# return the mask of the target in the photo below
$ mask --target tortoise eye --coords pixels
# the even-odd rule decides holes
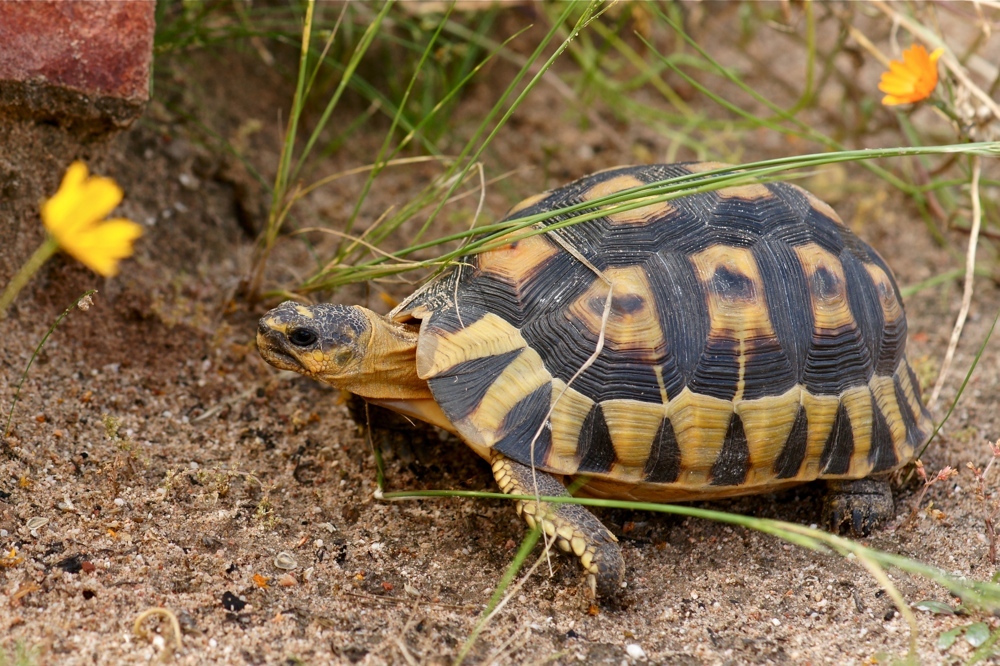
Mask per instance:
[[[301,347],[307,347],[315,343],[318,338],[317,333],[307,328],[299,328],[291,332],[288,337],[289,340],[293,345]]]

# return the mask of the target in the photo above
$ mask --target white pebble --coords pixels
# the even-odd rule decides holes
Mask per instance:
[[[628,655],[633,659],[638,660],[642,660],[646,658],[646,654],[642,647],[638,644],[634,643],[630,643],[625,646],[625,649]]]
[[[286,570],[292,570],[297,568],[298,564],[294,557],[290,553],[284,552],[279,552],[274,561],[274,566],[279,569]]]
[[[776,627],[781,625],[780,620],[776,618],[772,618],[771,621],[771,623]]]

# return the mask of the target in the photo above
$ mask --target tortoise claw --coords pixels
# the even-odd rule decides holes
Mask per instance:
[[[599,598],[611,600],[618,596],[621,592],[625,574],[625,565],[619,545],[613,542],[607,542],[598,547],[594,559],[598,569],[595,582],[596,588],[592,587]],[[592,574],[588,579],[593,578]]]

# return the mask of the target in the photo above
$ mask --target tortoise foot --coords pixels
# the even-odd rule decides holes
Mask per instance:
[[[824,505],[824,523],[830,531],[836,534],[846,533],[856,536],[867,536],[874,530],[891,520],[894,515],[894,504],[888,480],[882,479],[865,478],[860,480],[828,482],[828,492]]]
[[[585,507],[575,504],[549,504],[528,500],[518,500],[516,510],[530,527],[540,526],[544,533],[562,551],[576,556],[586,572],[588,584],[592,594],[604,599],[613,600],[621,590],[624,579],[624,562],[616,537]],[[516,494],[548,496],[568,496],[565,487],[548,473],[530,468],[494,451],[491,461],[494,475],[502,491],[507,494]]]

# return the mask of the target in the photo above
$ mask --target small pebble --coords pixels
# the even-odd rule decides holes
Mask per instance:
[[[772,618],[771,621],[771,623],[776,627],[781,625],[780,620],[776,618]]]
[[[193,190],[197,190],[199,186],[199,180],[192,175],[185,172],[178,175],[178,180],[184,189]]]
[[[641,660],[646,658],[646,654],[642,647],[638,644],[634,643],[630,643],[625,646],[626,651],[629,656],[633,659],[637,660]]]
[[[44,517],[33,517],[27,520],[26,527],[31,531],[36,530],[46,525],[49,521],[49,519]]]
[[[284,574],[278,581],[278,585],[285,587],[291,587],[297,585],[297,581],[293,575],[289,574]]]
[[[298,567],[298,564],[292,555],[286,552],[279,552],[274,561],[274,566],[279,569],[286,570],[292,570]]]

